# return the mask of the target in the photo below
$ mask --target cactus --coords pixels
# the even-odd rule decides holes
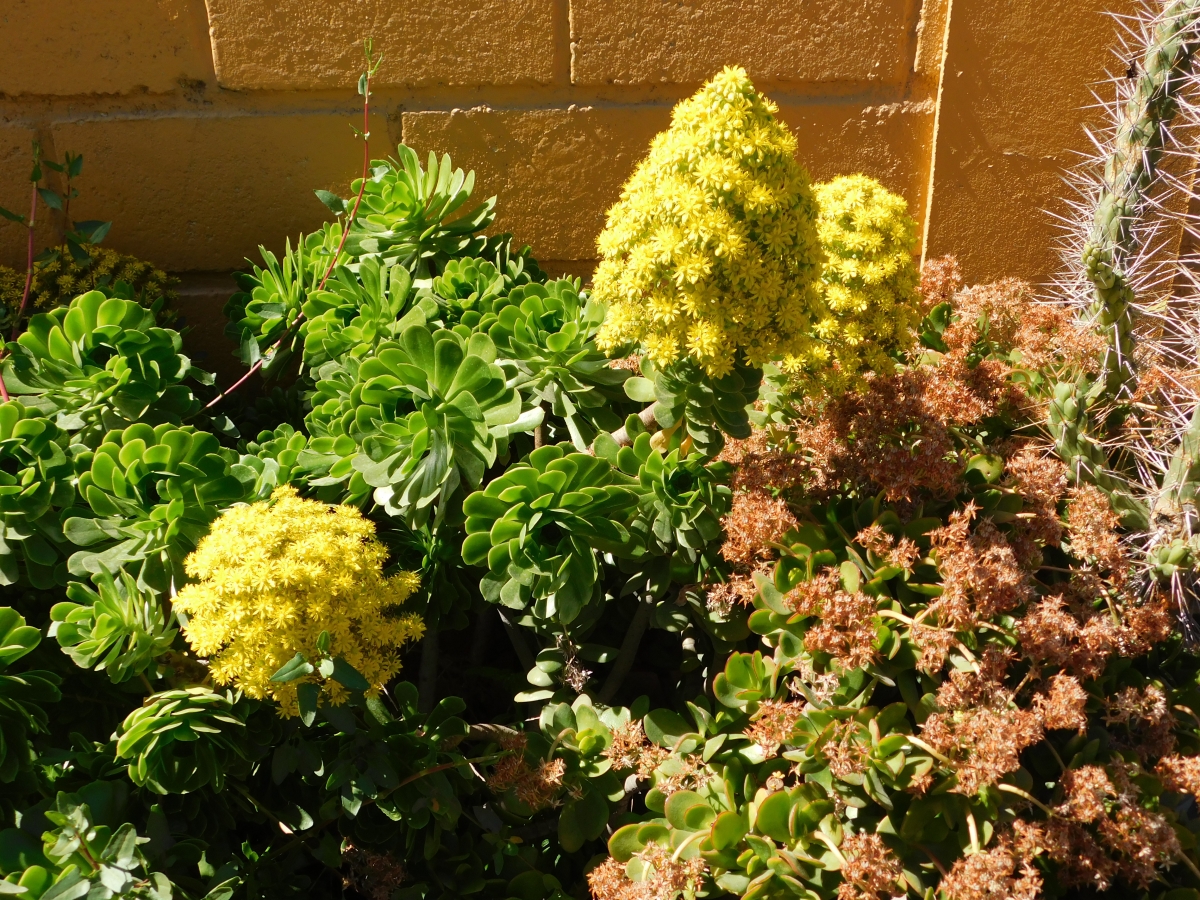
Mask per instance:
[[[1057,383],[1048,411],[1047,424],[1055,442],[1060,457],[1067,465],[1071,481],[1095,484],[1108,495],[1113,508],[1126,528],[1139,532],[1147,531],[1150,520],[1150,512],[1146,503],[1137,497],[1129,482],[1109,467],[1108,455],[1103,446],[1088,433],[1088,397],[1080,394],[1078,383]]]
[[[1047,426],[1074,479],[1090,482],[1106,492],[1125,526],[1139,537],[1149,584],[1165,583],[1178,604],[1182,629],[1190,645],[1200,645],[1200,627],[1192,616],[1200,574],[1200,539],[1196,508],[1200,487],[1200,397],[1188,388],[1185,376],[1198,368],[1196,320],[1187,303],[1161,296],[1174,285],[1196,282],[1188,267],[1196,260],[1166,252],[1181,226],[1194,234],[1197,228],[1186,210],[1196,195],[1191,184],[1172,174],[1172,167],[1192,174],[1198,165],[1194,139],[1181,140],[1177,132],[1200,121],[1193,99],[1199,80],[1192,67],[1200,44],[1200,0],[1166,0],[1123,22],[1128,36],[1118,56],[1131,61],[1128,70],[1112,79],[1117,98],[1105,105],[1111,124],[1097,145],[1100,152],[1076,172],[1081,197],[1068,246],[1069,274],[1061,286],[1081,317],[1106,338],[1107,350],[1099,380],[1057,384],[1048,414]],[[1139,390],[1138,361],[1145,359],[1157,366],[1172,390],[1158,400]],[[1175,155],[1183,164],[1174,167],[1164,164]]]
[[[1085,307],[1088,318],[1105,336],[1109,344],[1103,371],[1106,398],[1113,400],[1129,397],[1137,380],[1133,356],[1138,254],[1148,247],[1140,213],[1153,203],[1151,195],[1168,140],[1169,127],[1179,109],[1181,91],[1190,84],[1193,58],[1200,45],[1200,1],[1174,0],[1148,22],[1143,31],[1144,50],[1130,68],[1112,110],[1115,120],[1110,148],[1098,180],[1089,233],[1079,253],[1079,261],[1091,292]]]

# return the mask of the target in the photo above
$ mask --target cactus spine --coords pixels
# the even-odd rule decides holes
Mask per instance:
[[[1168,155],[1182,156],[1189,175],[1198,168],[1195,141],[1180,140],[1177,132],[1200,121],[1193,99],[1198,80],[1192,69],[1200,45],[1200,0],[1149,0],[1142,15],[1132,20],[1121,58],[1135,61],[1114,83],[1118,99],[1106,105],[1111,121],[1097,157],[1078,173],[1083,201],[1078,207],[1069,277],[1063,287],[1082,318],[1105,338],[1107,348],[1099,379],[1056,384],[1046,425],[1074,479],[1088,481],[1105,491],[1126,527],[1140,536],[1149,584],[1167,583],[1179,606],[1182,631],[1192,646],[1200,645],[1200,626],[1193,617],[1200,559],[1196,506],[1200,496],[1200,397],[1184,387],[1198,367],[1196,321],[1178,302],[1162,302],[1160,285],[1173,284],[1194,260],[1167,259],[1154,244],[1157,235],[1177,233],[1178,220],[1197,234],[1188,214],[1176,211],[1195,198],[1194,190],[1161,165]],[[1139,396],[1137,358],[1152,358],[1179,390],[1160,401]]]
[[[1135,290],[1127,265],[1141,248],[1136,225],[1156,176],[1169,126],[1179,107],[1179,93],[1189,82],[1193,58],[1200,45],[1196,24],[1200,13],[1199,0],[1174,0],[1151,22],[1143,56],[1129,70],[1135,85],[1126,100],[1118,105],[1115,133],[1104,167],[1089,236],[1081,248],[1080,261],[1093,290],[1087,314],[1109,343],[1103,370],[1105,399],[1116,400],[1129,396],[1136,381],[1133,335]]]

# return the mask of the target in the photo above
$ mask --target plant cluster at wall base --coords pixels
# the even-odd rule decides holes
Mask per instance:
[[[0,216],[26,228],[28,253],[25,272],[0,265],[0,331],[7,333],[26,326],[29,314],[48,311],[68,304],[72,298],[91,289],[134,300],[155,311],[160,325],[172,325],[177,315],[168,307],[177,297],[175,289],[179,281],[150,263],[99,245],[109,233],[112,223],[98,220],[76,221],[70,215],[71,203],[80,193],[71,183],[82,175],[83,157],[67,151],[61,164],[43,158],[39,142],[34,141],[30,209],[28,217],[0,207]],[[56,214],[56,242],[35,254],[35,230],[39,210],[44,215]],[[42,185],[46,180],[46,169],[59,176],[61,191]]]
[[[1193,535],[1197,430],[1174,415],[1200,362],[1156,354],[1136,322],[1118,339],[1137,347],[1141,382],[1112,378],[1111,324],[1038,299],[1022,281],[964,287],[952,258],[917,267],[905,202],[863,175],[812,185],[793,157],[796,142],[741,69],[725,69],[682,105],[608,218],[594,290],[547,273],[507,235],[489,235],[495,200],[474,200],[474,175],[406,147],[365,165],[348,198],[318,192],[336,219],[244,272],[225,312],[248,377],[223,393],[181,353],[182,340],[133,297],[92,289],[33,317],[3,353],[0,453],[0,893],[29,900],[349,897],[367,900],[666,900],[726,897],[780,900],[1025,900],[1082,896],[1200,899],[1200,660],[1190,639],[1199,547]],[[1152,433],[1169,462],[1153,471],[1135,449]],[[359,84],[367,119],[374,62]]]

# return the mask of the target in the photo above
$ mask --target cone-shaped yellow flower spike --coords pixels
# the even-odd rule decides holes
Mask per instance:
[[[726,68],[694,96],[675,107],[670,129],[654,138],[648,157],[637,167],[612,210],[598,243],[601,259],[594,280],[594,296],[609,308],[597,341],[603,350],[638,341],[652,360],[662,366],[690,356],[710,376],[719,377],[731,369],[740,350],[753,366],[786,356],[807,359],[820,303],[816,287],[821,260],[814,223],[816,211],[807,175],[794,159],[796,141],[785,125],[775,120],[776,105],[758,94],[742,68]]]
[[[356,509],[301,499],[292,486],[277,488],[270,501],[232,508],[222,515],[186,562],[186,572],[199,581],[183,588],[175,599],[175,609],[188,617],[182,631],[196,653],[210,659],[214,682],[239,688],[252,698],[277,700],[286,716],[298,715],[297,687],[302,681],[275,683],[270,677],[298,652],[314,663],[322,656],[317,641],[323,630],[330,634],[329,656],[345,659],[371,684],[367,695],[377,694],[400,669],[399,647],[421,636],[424,627],[420,617],[389,615],[389,609],[405,601],[420,585],[416,573],[404,572],[386,579],[381,572],[388,550],[374,537],[375,526]],[[326,701],[335,705],[345,701],[348,691],[334,680],[326,680],[322,688]]]
[[[806,396],[822,390],[835,393],[861,385],[863,372],[891,373],[895,365],[890,354],[911,347],[915,339],[915,329],[921,319],[918,290],[919,274],[913,253],[916,243],[915,222],[907,212],[907,202],[865,175],[843,176],[813,187],[819,212],[817,227],[820,244],[826,255],[821,287],[824,303],[813,330],[818,340],[807,355],[788,356],[781,366],[792,375],[793,390]]]

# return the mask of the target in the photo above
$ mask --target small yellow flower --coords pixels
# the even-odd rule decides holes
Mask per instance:
[[[375,537],[375,525],[354,508],[301,499],[293,487],[278,487],[270,501],[228,509],[185,562],[186,573],[199,581],[182,588],[173,605],[188,618],[181,630],[197,654],[210,659],[214,682],[238,687],[252,698],[277,700],[286,716],[299,715],[297,688],[302,681],[275,683],[270,677],[299,652],[312,662],[321,656],[317,644],[321,631],[330,634],[330,656],[340,657],[360,672],[371,686],[367,695],[375,696],[400,669],[399,647],[422,636],[424,625],[417,615],[396,616],[392,611],[420,586],[417,574],[405,571],[389,578],[382,576],[387,550]],[[345,687],[329,679],[321,687],[327,701],[336,706],[348,698]]]

